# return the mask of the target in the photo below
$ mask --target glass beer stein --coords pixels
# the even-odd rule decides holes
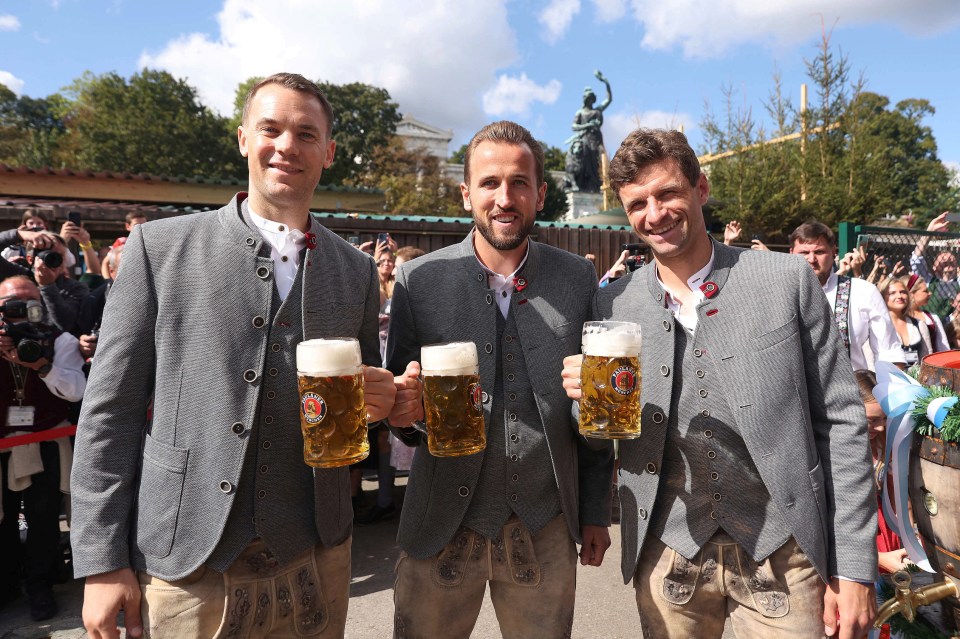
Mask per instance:
[[[421,354],[424,405],[429,452],[436,457],[462,456],[477,453],[485,448],[486,441],[476,345],[472,342],[459,342],[422,347]]]
[[[626,439],[639,437],[641,428],[640,326],[632,322],[599,321],[584,323],[582,338],[583,361],[581,371],[581,391],[579,429],[584,436],[605,439]]]
[[[297,345],[297,364],[301,422],[304,444],[304,462],[312,467],[329,468],[349,465],[363,460],[369,453],[360,348],[357,340],[352,338],[306,340]]]

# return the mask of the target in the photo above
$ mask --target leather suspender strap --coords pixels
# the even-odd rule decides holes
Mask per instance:
[[[838,275],[837,291],[835,307],[834,318],[845,346],[849,350],[850,346],[849,325],[849,304],[851,288],[851,278],[846,276]]]

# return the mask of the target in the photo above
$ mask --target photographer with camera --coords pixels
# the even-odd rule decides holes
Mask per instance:
[[[77,338],[45,323],[40,290],[27,276],[18,275],[0,281],[0,360],[0,400],[0,414],[3,418],[0,437],[36,432],[67,425],[68,402],[80,400],[86,387]],[[30,605],[31,618],[37,621],[53,617],[58,609],[51,590],[61,568],[59,519],[62,487],[70,477],[60,469],[69,467],[71,452],[68,438],[16,446],[0,453],[0,481],[2,485],[2,513],[0,517],[0,606],[20,595],[19,575],[22,570]],[[21,552],[18,520],[21,505],[29,527],[26,542]]]
[[[67,273],[74,263],[74,255],[67,250],[64,239],[60,236],[47,231],[30,231],[22,227],[0,233],[0,250],[19,242],[27,247],[27,265],[21,265],[6,259],[0,260],[0,280],[15,275],[23,275],[32,278],[40,288],[41,297],[49,316],[50,323],[64,331],[71,332],[75,330],[81,303],[89,294],[89,288],[82,283],[68,278]]]

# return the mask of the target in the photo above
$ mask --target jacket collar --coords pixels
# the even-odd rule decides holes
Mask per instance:
[[[481,267],[476,256],[473,242],[476,231],[475,226],[458,246],[458,256],[461,264],[471,275],[472,279],[476,280],[487,288],[487,275]],[[526,261],[517,274],[517,279],[525,279],[525,287],[536,281],[541,253],[541,246],[528,237],[528,252]]]
[[[728,279],[730,270],[738,260],[738,255],[743,249],[733,248],[718,242],[711,237],[714,254],[714,261],[712,270],[705,279],[705,285],[711,283],[717,286],[717,290],[711,297],[721,294],[724,285]],[[646,277],[648,289],[656,301],[662,304],[666,292],[658,280],[656,270],[656,261],[652,261],[646,268],[647,272]]]

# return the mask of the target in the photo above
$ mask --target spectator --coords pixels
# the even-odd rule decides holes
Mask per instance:
[[[617,260],[605,274],[601,278],[599,282],[599,287],[605,287],[611,282],[616,280],[621,277],[626,273],[626,261],[631,256],[631,252],[628,250],[623,250]]]
[[[951,313],[951,302],[960,290],[960,282],[958,275],[957,257],[951,252],[947,250],[939,251],[933,260],[932,271],[928,266],[926,255],[926,250],[932,235],[924,235],[918,240],[910,260],[911,271],[921,277],[928,283],[931,295],[931,299],[927,305],[928,311],[942,318],[946,318]],[[943,212],[932,220],[927,227],[928,233],[932,234],[949,231],[951,223],[947,218],[949,212]]]
[[[21,224],[17,230],[23,230],[36,232],[41,231],[50,230],[50,221],[46,214],[39,209],[27,209],[23,215]],[[23,242],[16,242],[4,248],[0,252],[0,257],[23,266],[27,265],[26,258],[27,248]]]
[[[400,248],[396,252],[395,265],[395,269],[400,267],[404,263],[412,260],[416,258],[421,257],[427,253],[424,250],[420,248],[412,246],[405,246]]]
[[[73,254],[68,251],[61,236],[45,231],[31,231],[24,229],[14,229],[0,233],[0,250],[18,241],[25,243],[28,247],[28,265],[24,266],[5,260],[0,260],[0,279],[16,275],[25,275],[32,278],[39,286],[50,323],[62,331],[71,332],[75,329],[81,303],[90,293],[86,285],[68,278],[66,274],[74,262]],[[47,251],[53,251],[57,255],[44,259],[36,259]]]
[[[128,234],[132,231],[134,227],[140,224],[146,223],[148,218],[147,218],[146,214],[140,211],[130,211],[125,216],[125,229]]]
[[[876,287],[862,279],[839,275],[833,269],[836,256],[836,242],[832,230],[821,222],[814,221],[800,225],[790,235],[791,253],[803,257],[814,271],[828,300],[854,370],[871,368],[873,360],[879,359],[902,365],[904,359],[884,301]],[[869,363],[865,351],[868,347],[871,359]]]
[[[106,274],[106,281],[89,295],[82,304],[77,324],[77,333],[79,337],[81,354],[88,360],[95,355],[99,334],[99,330],[106,301],[118,272],[126,238],[119,238],[105,258],[103,263]]]
[[[740,224],[737,220],[732,220],[724,226],[723,241],[725,245],[731,246],[734,241],[738,240],[742,232],[742,228]],[[754,235],[751,241],[751,249],[756,250],[770,250],[760,239],[759,235]]]
[[[918,320],[911,313],[911,302],[908,284],[905,279],[890,278],[884,282],[880,290],[886,303],[893,326],[900,341],[906,364],[909,367],[919,363],[922,358],[935,351],[932,337],[926,323]]]
[[[928,331],[930,335],[933,352],[938,352],[950,349],[941,317],[924,310],[931,298],[926,282],[918,275],[912,274],[907,279],[907,286],[910,297],[911,316],[926,325]]]
[[[61,508],[61,491],[67,492],[68,476],[61,476],[61,468],[68,467],[71,455],[69,437],[19,446],[0,452],[0,481],[3,485],[0,518],[0,606],[19,595],[19,570],[23,571],[32,620],[39,621],[53,617],[58,609],[51,589],[61,570],[59,515]],[[26,276],[12,276],[0,282],[0,355],[5,362],[0,368],[0,413],[7,421],[0,425],[0,437],[45,430],[67,425],[68,402],[80,400],[86,384],[77,339],[43,322],[41,296],[38,286]],[[44,351],[37,359],[17,349],[23,335],[12,335],[14,329],[19,333],[28,327],[34,332],[33,339],[44,346]],[[26,542],[21,553],[18,520],[21,504],[28,526]]]

